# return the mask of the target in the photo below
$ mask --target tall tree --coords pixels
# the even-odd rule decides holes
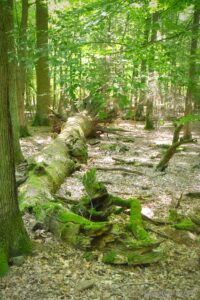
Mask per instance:
[[[15,156],[15,160],[17,164],[24,160],[20,145],[19,138],[19,123],[17,105],[16,83],[16,62],[15,47],[14,36],[13,34],[14,30],[14,26],[13,15],[12,17],[13,10],[11,1],[7,3],[10,5],[10,12],[7,16],[8,21],[7,24],[7,29],[10,36],[9,40],[8,41],[8,48],[9,58],[8,62],[9,74],[9,99],[10,109],[12,124],[13,134],[14,148]]]
[[[48,6],[46,0],[36,0],[36,24],[37,44],[37,48],[39,56],[36,67],[37,94],[37,103],[36,114],[34,122],[34,125],[48,125],[49,123],[48,114],[49,116],[50,96],[50,80],[49,76],[48,55]]]
[[[194,9],[193,18],[192,35],[190,49],[190,60],[189,65],[188,80],[188,84],[185,103],[185,115],[188,115],[192,113],[192,104],[195,99],[196,92],[197,86],[197,69],[196,58],[198,46],[198,32],[199,28],[198,28],[200,21],[200,8],[199,8],[195,5]],[[191,130],[191,125],[189,122],[185,124],[184,131],[184,138],[187,139],[191,138],[192,135]]]
[[[142,117],[144,108],[144,104],[146,104],[147,92],[147,86],[146,88],[147,80],[147,66],[148,68],[147,62],[148,64],[146,56],[147,54],[145,49],[145,53],[143,53],[143,55],[141,63],[141,70],[140,68],[141,76],[141,83],[142,87],[140,90],[139,101],[136,107],[136,120],[140,120]],[[145,20],[144,39],[144,43],[147,44],[149,40],[149,35],[151,23],[151,20],[149,16],[147,16],[147,18]]]
[[[154,128],[153,117],[153,104],[154,98],[152,94],[153,90],[151,86],[150,89],[150,95],[148,96],[146,108],[146,114],[145,125],[145,129],[150,130]],[[149,81],[151,85],[154,84],[152,85],[156,84],[155,81],[154,62],[155,56],[154,45],[153,45],[150,57],[149,64]],[[157,37],[157,29],[159,18],[159,12],[155,12],[152,16],[152,20],[151,39],[151,43],[153,43],[156,41]]]
[[[26,69],[27,47],[27,36],[28,14],[28,9],[29,7],[28,0],[22,0],[21,22],[19,30],[19,48],[18,53],[19,59],[19,63],[17,67],[17,97],[18,111],[20,130],[20,136],[23,137],[29,135],[25,118],[24,110],[25,98],[26,76]]]
[[[9,257],[20,255],[30,251],[30,242],[24,227],[18,206],[17,195],[17,191],[15,177],[15,170],[14,159],[13,142],[12,129],[10,111],[10,105],[9,105],[11,89],[10,88],[12,74],[10,72],[8,54],[11,42],[10,27],[10,23],[13,19],[12,14],[13,4],[12,0],[0,0],[1,9],[0,10],[0,80],[1,84],[0,95],[0,134],[1,138],[0,157],[0,184],[1,188],[0,191],[0,276],[4,275],[8,270],[8,261]]]

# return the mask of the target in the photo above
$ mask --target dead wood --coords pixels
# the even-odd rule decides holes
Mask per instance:
[[[131,132],[122,128],[115,128],[103,126],[98,124],[97,126],[96,124],[95,131],[97,131],[103,133],[109,133],[117,135],[120,135],[119,132]]]
[[[114,157],[111,158],[118,163],[123,164],[138,166],[147,167],[149,168],[153,168],[153,164],[151,163],[147,163],[134,160],[125,160],[120,158]]]
[[[148,222],[158,226],[163,225],[172,225],[173,223],[173,222],[165,220],[157,219],[153,219],[143,214],[142,215],[143,220],[147,221]]]
[[[183,127],[182,123],[181,125],[177,126],[176,124],[175,127],[175,128],[173,136],[172,144],[176,143],[177,141],[178,143],[180,133]]]
[[[168,149],[163,157],[160,161],[156,168],[156,170],[161,171],[165,171],[165,170],[168,166],[168,164],[170,160],[176,152],[177,148],[183,144],[194,143],[198,142],[194,139],[188,139],[180,138],[177,142],[173,143]]]
[[[128,169],[129,168],[117,167],[103,167],[97,166],[95,167],[97,170],[106,171],[118,171],[129,174],[136,174],[140,176],[141,176],[145,175],[143,173],[136,170]]]

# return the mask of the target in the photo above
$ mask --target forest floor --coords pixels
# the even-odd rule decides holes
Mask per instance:
[[[135,267],[106,265],[100,261],[87,261],[82,251],[73,249],[57,240],[48,232],[40,228],[32,233],[31,228],[35,221],[31,215],[27,214],[23,217],[28,230],[35,245],[33,255],[25,259],[21,266],[12,266],[8,275],[0,281],[0,300],[50,300],[65,299],[84,300],[88,299],[105,300],[138,300],[145,299],[174,300],[179,299],[200,300],[200,260],[199,237],[191,233],[186,232],[183,241],[167,238],[162,246],[166,254],[164,259],[158,263],[147,266],[139,266]],[[166,219],[169,213],[169,209],[174,207],[180,199],[178,211],[182,213],[187,214],[200,209],[200,198],[192,198],[186,195],[190,192],[200,191],[200,175],[199,171],[200,165],[199,144],[185,144],[181,151],[174,155],[165,173],[156,172],[154,168],[132,165],[117,165],[113,158],[149,163],[156,165],[165,150],[163,145],[172,143],[173,128],[167,123],[158,130],[147,132],[143,130],[142,124],[135,125],[130,121],[120,121],[110,125],[123,128],[128,131],[122,135],[104,134],[97,140],[88,140],[89,152],[89,159],[87,165],[82,165],[81,170],[76,172],[63,183],[58,193],[64,196],[68,195],[71,199],[78,200],[83,195],[84,189],[81,182],[81,178],[85,171],[92,167],[96,167],[98,179],[104,182],[110,193],[126,198],[136,196],[142,201],[143,213],[152,218]],[[47,144],[51,142],[51,137],[46,130],[35,131],[33,136],[22,140],[22,147],[26,157],[30,156],[39,151]],[[110,170],[118,167],[133,170],[141,174],[128,173],[124,170]],[[196,128],[193,135],[199,140],[200,128]],[[103,167],[107,170],[97,170]],[[156,226],[158,230],[163,226]],[[152,229],[150,223],[148,229]]]

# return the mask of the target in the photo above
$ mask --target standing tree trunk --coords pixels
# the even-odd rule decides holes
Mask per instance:
[[[12,12],[12,5],[11,1],[7,1],[7,5],[10,5],[10,12],[7,16],[7,31],[9,35],[8,43],[7,47],[8,47],[9,58],[8,62],[9,74],[8,81],[9,79],[9,101],[11,117],[12,122],[13,138],[14,150],[15,156],[15,160],[17,164],[24,160],[20,145],[19,138],[19,123],[17,107],[17,103],[16,84],[16,61],[13,32],[14,26]]]
[[[189,76],[188,84],[185,103],[185,115],[188,115],[192,113],[192,103],[195,98],[197,83],[197,75],[196,58],[198,43],[198,28],[200,20],[200,9],[196,7],[194,8],[193,21],[192,35],[190,53]],[[190,139],[192,135],[191,132],[191,125],[189,121],[184,127],[184,138],[186,139]]]
[[[142,120],[143,118],[144,108],[144,104],[146,104],[147,92],[147,85],[146,87],[147,81],[147,64],[146,53],[146,49],[145,52],[143,54],[143,58],[141,63],[141,67],[140,71],[141,75],[141,80],[142,88],[140,89],[139,100],[136,106],[136,120]],[[149,39],[150,23],[150,18],[148,17],[145,22],[144,39],[144,43],[148,43]]]
[[[18,54],[20,61],[20,62],[17,68],[17,99],[18,109],[19,123],[20,137],[25,137],[29,135],[29,134],[25,118],[24,109],[25,111],[24,103],[25,105],[25,98],[26,76],[26,68],[27,46],[27,34],[28,12],[28,0],[22,0],[22,12],[20,29],[19,36],[19,49]]]
[[[145,130],[150,130],[154,129],[153,116],[153,106],[154,96],[152,95],[153,89],[154,88],[150,87],[150,95],[148,96],[146,110],[146,111]],[[157,12],[155,12],[152,17],[152,21],[151,38],[151,43],[153,43],[156,41],[157,37],[157,26],[159,18],[159,13]],[[152,48],[151,57],[149,63],[149,81],[151,85],[153,84],[154,86],[155,82],[155,75],[153,63],[154,61],[155,52],[154,49],[154,45]]]
[[[50,80],[49,76],[48,57],[48,8],[46,0],[36,0],[36,20],[37,42],[37,49],[39,54],[39,58],[37,62],[36,69],[37,93],[37,102],[36,115],[33,124],[37,126],[49,125],[49,117],[50,95]]]
[[[13,4],[11,0],[0,0],[1,9],[0,10],[0,80],[1,84],[0,95],[0,134],[1,138],[0,157],[0,187],[1,185],[0,194],[0,276],[4,275],[8,270],[8,259],[13,256],[21,255],[30,251],[30,243],[26,232],[24,228],[21,216],[19,211],[17,199],[17,191],[15,177],[14,152],[13,147],[12,129],[9,102],[11,90],[9,86],[12,82],[10,76],[10,69],[8,61],[8,53],[10,48],[10,44],[12,44],[11,37],[9,33],[13,18],[12,13]]]

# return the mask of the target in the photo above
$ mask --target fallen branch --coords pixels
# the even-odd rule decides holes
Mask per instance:
[[[192,191],[194,192],[189,192],[185,194],[185,196],[196,199],[200,199],[200,191]]]
[[[163,157],[160,161],[156,168],[156,170],[160,171],[164,171],[168,166],[168,164],[170,160],[176,152],[177,149],[180,145],[185,144],[191,143],[195,143],[198,141],[195,139],[186,139],[180,138],[177,142],[173,143],[168,149]]]
[[[95,131],[98,131],[102,133],[110,133],[118,135],[120,134],[117,132],[131,132],[127,130],[122,128],[117,128],[107,127],[99,125],[98,124],[95,128]]]
[[[182,192],[180,196],[177,200],[177,202],[175,206],[175,209],[178,209],[180,206],[183,195],[183,194]]]
[[[153,219],[143,214],[142,215],[143,220],[144,220],[157,226],[164,225],[172,225],[173,223],[173,222],[165,220],[155,219]]]
[[[140,162],[135,160],[125,160],[120,158],[112,157],[112,159],[118,163],[130,165],[139,166],[151,168],[153,168],[153,164],[151,163]]]
[[[135,142],[135,138],[122,135],[118,135],[116,138],[116,140],[119,140],[126,143],[134,143]]]
[[[143,173],[136,170],[128,169],[129,168],[117,167],[104,167],[96,166],[94,167],[98,170],[105,171],[119,171],[130,174],[136,174],[140,176],[141,176],[145,175]]]

